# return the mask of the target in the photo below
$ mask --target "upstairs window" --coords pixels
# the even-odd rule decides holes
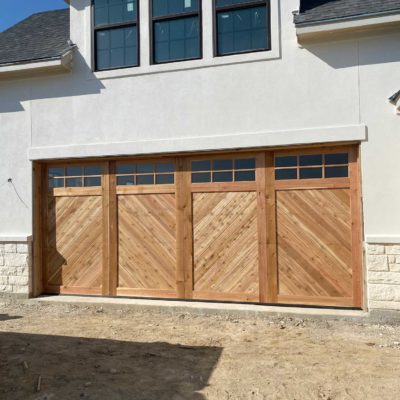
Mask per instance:
[[[95,70],[103,70],[129,67],[133,67],[139,65],[138,12],[138,0],[93,0],[94,14]]]
[[[215,7],[216,35],[215,39],[216,55],[221,56],[242,53],[270,50],[270,5],[269,0],[215,0]]]
[[[178,61],[197,59],[201,58],[201,0],[152,0],[151,3],[152,59],[152,64],[157,64]]]

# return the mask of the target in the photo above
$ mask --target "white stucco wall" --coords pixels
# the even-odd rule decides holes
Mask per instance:
[[[71,0],[71,38],[79,47],[74,56],[73,72],[69,74],[16,81],[0,82],[0,135],[2,139],[0,150],[0,236],[31,234],[31,170],[27,154],[33,159],[144,153],[319,142],[365,138],[364,124],[368,130],[367,140],[362,143],[362,162],[365,226],[366,235],[376,238],[390,236],[400,243],[400,190],[397,173],[400,168],[400,119],[386,99],[399,88],[400,52],[400,32],[378,33],[353,39],[298,45],[291,11],[298,9],[298,0],[273,0],[272,52],[212,59],[211,2],[203,1],[204,45],[204,59],[161,66],[149,66],[147,0],[141,0],[141,67],[110,72],[91,73],[91,41],[89,0]],[[9,184],[2,185],[9,177],[13,178],[28,209],[16,197]]]

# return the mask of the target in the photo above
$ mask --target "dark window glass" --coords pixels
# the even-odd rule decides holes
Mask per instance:
[[[256,180],[256,176],[255,171],[236,171],[235,174],[235,180],[236,182],[245,181],[254,181]]]
[[[137,0],[94,0],[94,21],[96,26],[103,25],[111,24],[137,21]]]
[[[235,5],[250,3],[254,3],[258,1],[261,3],[266,2],[262,0],[216,0],[216,3],[217,7],[221,7]]]
[[[245,2],[241,1],[239,2],[217,2],[217,55],[223,55],[262,50],[267,50],[269,46],[269,31],[267,13],[267,6],[265,1],[260,1],[260,7],[247,6]],[[236,9],[230,9],[225,6],[243,4],[243,7]],[[218,10],[220,6],[225,8]]]
[[[322,178],[322,167],[320,168],[301,168],[300,171],[300,179],[311,179]]]
[[[156,175],[156,184],[173,184],[174,182],[174,175],[172,174],[159,174],[161,175]]]
[[[172,15],[190,12],[199,11],[199,0],[153,0],[152,4],[153,6],[153,17],[156,17]]]
[[[211,174],[210,172],[206,172],[204,173],[192,173],[192,183],[207,183],[211,182]]]
[[[154,175],[137,175],[136,177],[137,185],[143,185],[154,184]]]
[[[213,182],[232,182],[233,180],[233,172],[214,172],[213,175]]]
[[[299,165],[302,166],[308,166],[321,165],[323,164],[322,159],[322,155],[320,154],[316,154],[314,155],[300,155],[299,160]]]
[[[326,154],[325,157],[325,165],[331,165],[348,164],[348,153],[338,153],[336,154]]]
[[[235,160],[235,168],[236,170],[247,169],[255,169],[256,167],[256,161],[254,158],[251,158],[247,159],[239,159]]]
[[[60,188],[64,187],[64,178],[58,178],[53,179],[49,179],[49,188]]]
[[[80,166],[68,166],[66,170],[66,176],[82,176],[83,174],[83,168]]]
[[[348,166],[341,166],[337,167],[326,167],[325,170],[325,177],[327,178],[331,178],[348,177]]]
[[[117,177],[117,185],[123,186],[130,185],[135,185],[135,178],[132,174],[132,176],[121,176]]]
[[[94,187],[101,186],[101,178],[99,177],[88,177],[84,178],[84,186],[87,187]]]
[[[170,162],[171,163],[162,163],[156,164],[156,172],[162,172],[160,173],[171,172],[175,172],[175,167],[174,163]]]
[[[49,167],[48,173],[49,177],[63,177],[65,174],[64,168],[60,167],[51,167],[50,169]]]
[[[210,171],[211,169],[211,161],[207,160],[208,161],[193,161],[192,164],[192,171]]]
[[[279,170],[276,170],[275,173],[275,179],[278,180],[290,180],[297,179],[297,169],[283,169]]]
[[[281,156],[275,158],[275,167],[296,167],[297,165],[297,156]]]
[[[154,171],[154,164],[138,164],[137,167],[137,172],[140,173],[153,173]]]
[[[84,167],[84,175],[87,176],[101,175],[102,173],[102,169],[101,167],[97,165],[92,165],[94,166],[88,166]]]
[[[83,185],[83,179],[81,178],[67,178],[66,181],[66,187],[71,187],[69,188],[78,187],[82,187]]]
[[[213,170],[232,170],[233,168],[233,160],[214,160],[213,163]]]
[[[118,164],[116,168],[117,175],[118,174],[134,174],[136,171],[136,165],[134,164]]]

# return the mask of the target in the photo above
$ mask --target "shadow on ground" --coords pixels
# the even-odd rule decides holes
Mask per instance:
[[[23,318],[20,316],[11,316],[7,314],[0,314],[0,322],[5,321],[17,319]]]
[[[206,398],[199,391],[206,387],[209,379],[220,357],[222,349],[217,347],[191,347],[162,343],[144,343],[54,336],[8,333],[0,333],[0,396],[2,400],[30,399],[41,400],[102,399],[169,400],[188,399],[201,400]],[[40,380],[40,391],[36,390]]]

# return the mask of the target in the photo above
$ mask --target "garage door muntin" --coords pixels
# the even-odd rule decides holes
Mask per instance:
[[[361,235],[358,166],[358,146],[338,146],[308,149],[300,149],[245,153],[241,152],[219,155],[209,153],[199,156],[177,157],[168,157],[175,161],[174,185],[139,185],[130,188],[116,186],[116,166],[119,160],[104,161],[104,175],[102,179],[103,227],[103,283],[100,294],[107,295],[124,295],[160,297],[195,298],[214,300],[241,301],[251,301],[265,303],[280,303],[348,306],[361,307]],[[349,178],[312,179],[295,182],[296,190],[322,190],[342,188],[345,181],[351,200],[351,218],[352,230],[351,237],[353,293],[351,297],[291,296],[282,295],[279,291],[279,239],[277,233],[277,204],[278,192],[287,191],[293,186],[293,182],[275,180],[275,156],[283,154],[315,154],[323,152],[335,153],[342,151],[349,153]],[[259,292],[257,296],[252,293],[196,290],[195,257],[195,244],[196,236],[193,224],[194,211],[193,206],[197,198],[207,194],[220,193],[222,197],[247,194],[256,197],[258,278]],[[118,289],[118,196],[171,194],[175,196],[176,204],[176,290],[162,291],[158,289],[132,293]],[[256,182],[222,182],[192,183],[191,174],[191,164],[193,160],[210,159],[233,159],[255,157],[256,161]],[[143,158],[122,161],[146,162]],[[152,161],[164,162],[165,158],[160,158]],[[88,193],[95,189],[87,189]],[[65,288],[68,293],[70,288]]]

